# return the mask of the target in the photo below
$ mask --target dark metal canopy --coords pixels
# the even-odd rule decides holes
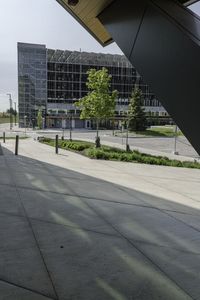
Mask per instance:
[[[100,21],[97,16],[107,7],[113,2],[116,0],[80,0],[76,1],[68,0],[55,0],[59,3],[91,34],[102,46],[105,46],[113,42],[113,40],[111,36],[103,25]],[[191,4],[197,2],[197,0],[192,0],[188,1],[184,0],[179,0],[180,3],[186,5],[186,6]]]

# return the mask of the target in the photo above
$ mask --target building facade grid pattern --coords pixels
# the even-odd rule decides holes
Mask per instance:
[[[45,45],[18,43],[18,81],[19,103],[19,117],[21,126],[31,123],[33,126],[36,121],[38,110],[41,109],[45,120],[48,127],[68,127],[68,116],[74,116],[74,127],[85,127],[86,122],[80,120],[80,111],[75,107],[74,102],[86,95],[88,91],[86,86],[88,70],[92,68],[99,70],[103,67],[107,68],[112,77],[111,86],[111,90],[118,90],[118,98],[116,104],[116,118],[122,115],[128,110],[129,99],[134,86],[139,87],[143,93],[145,110],[151,114],[164,115],[168,115],[149,88],[143,81],[141,77],[125,56],[114,54],[91,53],[79,51],[59,50],[47,49]]]

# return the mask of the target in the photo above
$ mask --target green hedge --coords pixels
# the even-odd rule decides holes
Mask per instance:
[[[160,156],[154,156],[138,152],[139,151],[132,151],[128,152],[122,151],[107,151],[103,149],[90,148],[83,152],[91,158],[96,159],[114,160],[121,161],[132,162],[136,162],[145,164],[158,165],[166,166],[181,167],[192,168],[196,168],[200,169],[200,164],[196,162],[183,161],[183,162],[176,160],[170,160],[169,158]]]
[[[62,148],[67,149],[71,149],[77,151],[83,151],[83,150],[91,147],[91,144],[82,142],[66,141],[61,141],[60,143],[59,141],[59,146]]]
[[[59,147],[63,149],[70,149],[76,151],[85,155],[93,159],[114,160],[118,161],[133,162],[155,165],[170,166],[176,167],[195,168],[200,169],[200,163],[187,161],[182,162],[177,160],[172,160],[167,157],[163,156],[155,156],[139,152],[135,150],[127,152],[121,149],[113,147],[105,146],[100,147],[102,148],[95,148],[93,143],[83,141],[79,141],[59,140]],[[41,142],[55,147],[55,140],[49,138],[45,138]]]
[[[76,141],[63,140],[59,140],[59,144],[58,144],[60,148],[65,149],[71,149],[79,152],[92,146],[93,148],[94,144],[88,142]],[[48,138],[44,138],[40,141],[48,145],[55,146],[55,140],[53,139]]]

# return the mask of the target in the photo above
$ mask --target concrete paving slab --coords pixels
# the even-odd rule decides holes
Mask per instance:
[[[64,193],[70,193],[65,184],[56,179],[56,177],[42,174],[34,173],[32,173],[28,171],[29,172],[23,173],[16,173],[14,174],[15,178],[15,182],[18,187],[40,190],[44,191],[48,191]]]
[[[34,165],[34,163],[30,163],[22,164],[21,161],[22,160],[13,162],[13,160],[9,160],[8,163],[9,168],[13,171],[14,174],[15,172],[17,177],[17,173],[27,173],[27,172],[40,174],[44,174],[48,175],[49,173],[49,171],[44,168],[42,164],[42,163]]]
[[[0,214],[0,241],[1,239],[0,248],[0,279],[11,283],[16,284],[29,289],[43,293],[48,296],[55,296],[50,280],[36,243],[29,225],[26,218],[12,215]]]
[[[79,181],[79,185],[75,180],[68,179],[68,185],[71,190],[77,195],[81,195],[84,197],[95,199],[95,198],[100,199],[117,202],[124,202],[128,203],[139,204],[139,205],[143,203],[142,201],[135,198],[133,194],[129,195],[126,191],[123,190],[118,186],[114,184],[99,180],[95,182],[91,182],[90,180],[86,181]]]
[[[29,172],[23,173],[15,173],[15,181],[17,186],[21,188],[25,188],[38,190],[45,191],[49,191],[57,193],[80,196],[91,198],[104,199],[104,200],[129,203],[142,204],[142,200],[137,200],[134,196],[129,194],[122,190],[116,185],[99,180],[91,180],[86,177],[86,179],[77,181],[79,178],[56,177],[52,175],[47,175]]]
[[[39,294],[23,288],[18,286],[14,285],[1,281],[0,282],[0,294],[1,300],[53,300],[53,298],[50,298]]]
[[[6,200],[0,199],[0,213],[1,211],[1,201],[6,210],[0,214],[0,238],[3,242],[0,252],[0,271],[6,269],[6,262],[9,261],[9,270],[1,273],[16,282],[25,283],[27,287],[31,281],[31,289],[37,286],[41,292],[44,285],[46,294],[50,293],[48,271],[58,294],[58,300],[101,299],[143,299],[147,300],[162,299],[190,299],[193,294],[198,299],[199,288],[192,282],[192,278],[197,276],[198,264],[196,269],[193,261],[194,252],[199,254],[200,244],[199,231],[192,229],[190,224],[178,218],[174,215],[169,216],[170,211],[190,213],[194,216],[198,216],[199,210],[199,202],[197,196],[200,192],[197,184],[200,178],[200,171],[117,162],[90,160],[75,153],[62,151],[56,156],[53,148],[28,140],[20,140],[20,156],[16,157],[12,153],[14,146],[13,140],[6,144],[7,149],[4,154],[3,159],[8,167],[7,171],[13,176],[11,185],[12,189],[15,183],[20,196],[19,199],[25,206],[28,218],[33,227],[35,240],[32,245],[33,232],[26,230],[25,218],[13,216],[6,205]],[[162,259],[154,260],[150,247],[155,246],[159,249],[164,248],[193,256],[188,258],[188,264],[184,264],[184,259],[180,260],[180,267],[173,263],[175,255],[171,252],[165,255],[169,270],[163,265]],[[192,184],[188,186],[187,195],[182,193],[182,187],[187,180]],[[170,189],[171,177],[177,185],[177,189]],[[15,195],[10,193],[7,198],[10,203],[14,202]],[[195,199],[190,201],[192,192],[193,182]],[[185,266],[181,278],[181,263]],[[187,277],[187,270],[193,274]],[[139,248],[142,244],[147,248]],[[188,278],[188,286],[184,283]],[[151,208],[156,205],[159,209]],[[55,219],[59,224],[54,224]],[[95,229],[89,230],[89,226]],[[19,269],[23,271],[21,276]],[[192,294],[191,288],[195,290]]]
[[[179,220],[192,227],[198,229],[196,230],[200,231],[200,216],[196,215],[192,215],[188,213],[189,214],[183,213],[185,214],[181,213],[173,212],[168,212],[169,214],[170,215],[177,219],[178,220]]]
[[[7,165],[5,161],[5,158],[0,156],[0,165],[1,169],[6,169],[7,167]]]
[[[199,232],[184,224],[179,222],[172,217],[156,209],[135,206],[110,203],[104,203],[103,206],[101,201],[90,200],[86,199],[85,201],[92,207],[110,223],[124,236],[129,239],[136,241],[139,241],[162,246],[169,246],[186,251],[192,251],[196,253],[200,253],[200,232]]]
[[[177,181],[176,181],[172,178],[160,178],[158,182],[157,183],[158,186],[165,187],[165,189],[169,189],[169,190],[178,192],[183,195],[189,191],[189,194],[197,193],[199,192],[200,180],[187,180],[187,178],[184,179],[186,180],[179,180],[179,183],[177,187]],[[155,179],[149,179],[150,182],[154,182]]]
[[[52,222],[68,226],[80,228],[110,234],[116,235],[117,233],[101,218],[91,209],[84,203],[81,197],[64,195],[48,192],[34,191],[34,193],[30,193],[31,190],[19,189],[20,197],[29,218],[43,221]]]
[[[200,299],[200,286],[199,284],[200,276],[199,272],[200,268],[200,256],[192,253],[179,251],[168,247],[159,247],[151,245],[137,244],[138,248],[142,250],[152,261],[161,267],[164,272],[180,286],[184,289],[187,290],[193,299]]]
[[[5,214],[0,214],[0,241],[1,239],[0,246],[0,251],[3,250],[3,251],[10,250],[15,250],[20,249],[24,247],[34,247],[35,245],[35,241],[34,241],[30,227],[27,221],[24,217],[13,216]]]
[[[24,211],[17,194],[16,192],[16,188],[11,186],[5,185],[0,185],[0,213],[4,213],[17,215],[20,216],[24,216]]]
[[[92,182],[97,181],[98,179],[94,177],[92,179],[92,177],[85,174],[81,174],[80,172],[76,172],[69,169],[64,169],[60,167],[54,165],[46,164],[47,163],[43,164],[43,168],[47,171],[49,175],[53,174],[55,176],[64,178],[79,179],[86,180],[90,180]]]
[[[167,193],[167,195],[159,196],[159,193],[157,196],[147,193],[135,190],[134,189],[134,194],[136,198],[141,199],[148,207],[148,205],[162,210],[179,212],[186,213],[193,215],[199,215],[200,217],[200,202],[195,200],[191,199],[190,195],[181,195],[177,193],[176,194],[169,197],[170,196],[168,195],[172,193]]]
[[[129,244],[122,239],[115,237],[110,238],[101,234],[97,234],[81,231],[77,229],[69,229],[63,226],[34,222],[34,227],[40,246],[53,278],[60,300],[72,299],[95,300],[119,299],[123,300],[128,299],[152,300],[163,299],[191,299],[188,295],[156,268],[140,253]]]
[[[200,196],[198,190],[196,193],[192,192],[186,192],[185,194],[188,198],[190,200],[194,200],[200,203]]]
[[[0,185],[12,185],[13,181],[12,182],[12,178],[9,171],[6,169],[2,169],[3,176],[0,176]]]
[[[48,297],[52,298],[56,298],[53,288],[44,264],[38,249],[36,246],[29,247],[25,244],[21,244],[21,249],[16,250],[16,249],[12,250],[0,251],[0,279],[15,285],[23,287],[32,291],[36,293],[39,293]]]

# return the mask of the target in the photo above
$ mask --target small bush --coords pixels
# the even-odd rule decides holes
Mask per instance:
[[[131,161],[131,154],[127,153],[124,153],[120,154],[120,161],[124,161],[129,162]]]
[[[95,148],[90,148],[89,150],[88,148],[87,154],[90,158],[103,159],[107,160],[108,158],[109,160],[109,154],[105,152],[101,149]]]
[[[83,151],[83,150],[88,148],[92,146],[88,143],[81,142],[71,141],[60,141],[60,147],[66,149],[71,149],[77,151]]]
[[[109,152],[109,159],[114,160],[120,160],[120,152]]]

